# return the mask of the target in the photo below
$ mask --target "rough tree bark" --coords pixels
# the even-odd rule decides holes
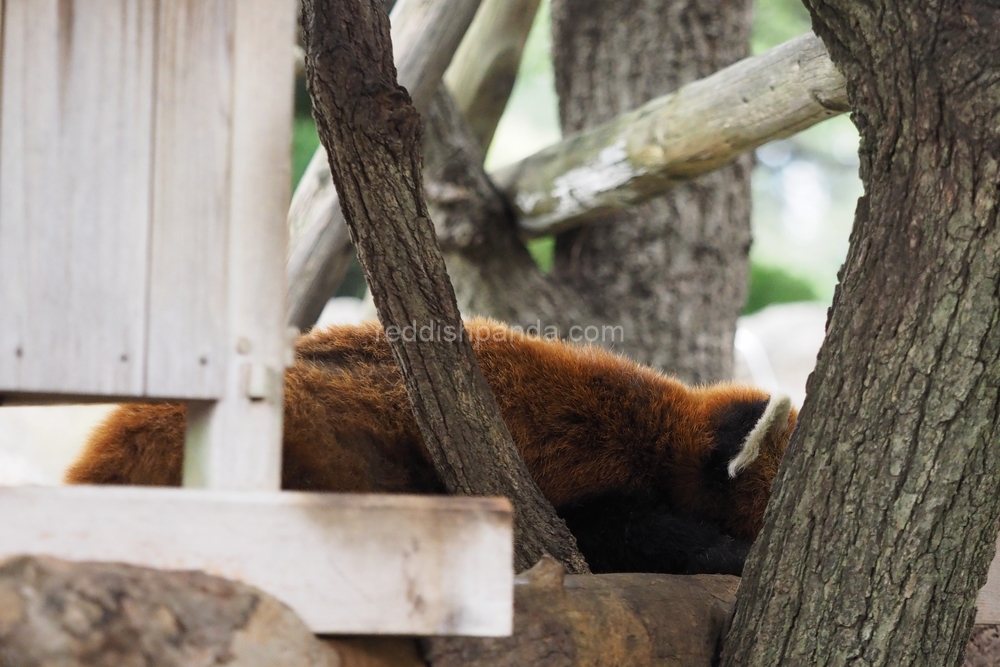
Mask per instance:
[[[975,613],[975,596],[986,579],[1000,520],[1000,260],[1000,40],[1000,7],[996,3],[952,1],[933,3],[808,0],[815,26],[847,80],[855,121],[861,133],[861,176],[865,186],[817,368],[809,380],[807,399],[775,489],[763,532],[745,570],[733,628],[725,648],[724,665],[743,667],[785,665],[956,665],[961,661]]]
[[[594,307],[598,314],[625,326],[625,344],[619,349],[640,361],[667,369],[685,381],[702,382],[730,379],[735,321],[745,302],[750,238],[750,158],[746,155],[728,167],[675,188],[661,198],[582,229],[557,236],[554,273]],[[748,53],[751,4],[748,0],[552,0],[554,62],[563,133],[575,132],[602,123],[651,99],[733,63]]]
[[[571,534],[531,479],[512,441],[467,338],[454,334],[464,332],[454,295],[435,236],[423,194],[420,154],[420,120],[405,90],[397,85],[387,18],[378,0],[311,0],[303,3],[303,23],[307,79],[321,141],[326,149],[345,218],[406,387],[426,447],[443,482],[452,493],[508,496],[515,508],[515,567],[526,570],[546,551],[578,573],[588,570]],[[392,336],[390,326],[399,328],[417,326],[415,337]]]

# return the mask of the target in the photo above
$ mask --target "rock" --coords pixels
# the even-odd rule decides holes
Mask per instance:
[[[62,667],[207,667],[218,665],[233,667],[346,667],[332,648],[319,641],[290,609],[275,599],[249,586],[196,572],[158,570],[119,564],[97,563],[72,563],[46,557],[19,557],[0,564],[0,665],[58,665]]]

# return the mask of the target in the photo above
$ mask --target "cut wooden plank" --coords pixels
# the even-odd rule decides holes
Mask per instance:
[[[228,270],[228,327],[224,394],[218,403],[189,411],[189,436],[186,448],[185,485],[218,489],[275,490],[280,489],[284,367],[292,352],[285,327],[285,252],[287,233],[285,220],[289,204],[296,2],[292,0],[241,0],[236,4],[233,113],[232,168]]]
[[[172,0],[159,3],[155,126],[148,349],[146,394],[159,397],[215,399],[223,394],[226,340],[227,238],[230,203],[230,167],[233,109],[234,0]]]
[[[154,14],[147,3],[136,0],[119,4],[79,0],[8,0],[3,4],[2,115],[0,126],[0,304],[0,391],[59,392],[98,395],[137,394],[142,392],[149,215],[150,145],[153,87]]]
[[[511,507],[505,499],[443,497],[229,492],[158,488],[108,487],[16,488],[0,488],[0,559],[20,554],[46,554],[71,560],[115,561],[168,569],[195,569],[252,584],[286,602],[316,633],[507,636],[512,628],[513,563]]]
[[[977,609],[976,624],[1000,624],[1000,542],[998,542],[998,552],[995,556],[989,568],[987,582],[977,595]]]

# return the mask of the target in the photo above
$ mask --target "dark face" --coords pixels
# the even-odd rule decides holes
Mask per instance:
[[[716,400],[711,416],[712,442],[707,459],[703,461],[701,500],[696,510],[704,518],[722,527],[736,538],[753,541],[763,525],[763,515],[770,497],[771,484],[776,475],[798,414],[782,397],[774,399],[762,392],[742,390],[737,396],[728,395]]]
[[[743,539],[754,540],[762,528],[764,513],[771,494],[772,483],[778,472],[782,459],[795,425],[798,412],[792,407],[786,419],[769,430],[761,442],[758,455],[730,481],[734,488],[729,497],[735,500],[728,528],[734,535]]]

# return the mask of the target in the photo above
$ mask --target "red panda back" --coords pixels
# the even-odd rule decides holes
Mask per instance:
[[[529,470],[548,499],[557,507],[609,491],[652,496],[682,514],[711,522],[746,540],[758,532],[770,485],[796,417],[792,412],[778,428],[768,428],[761,446],[734,481],[725,472],[768,403],[769,396],[760,390],[730,385],[691,389],[667,376],[600,349],[530,337],[495,322],[476,319],[465,324],[483,371],[497,399],[500,410]],[[296,364],[286,372],[282,485],[288,490],[444,493],[425,451],[388,343],[378,324],[332,327],[303,337],[298,343]],[[83,454],[66,475],[70,483],[179,485],[183,460],[184,409],[174,405],[130,405],[119,408],[93,434]]]

